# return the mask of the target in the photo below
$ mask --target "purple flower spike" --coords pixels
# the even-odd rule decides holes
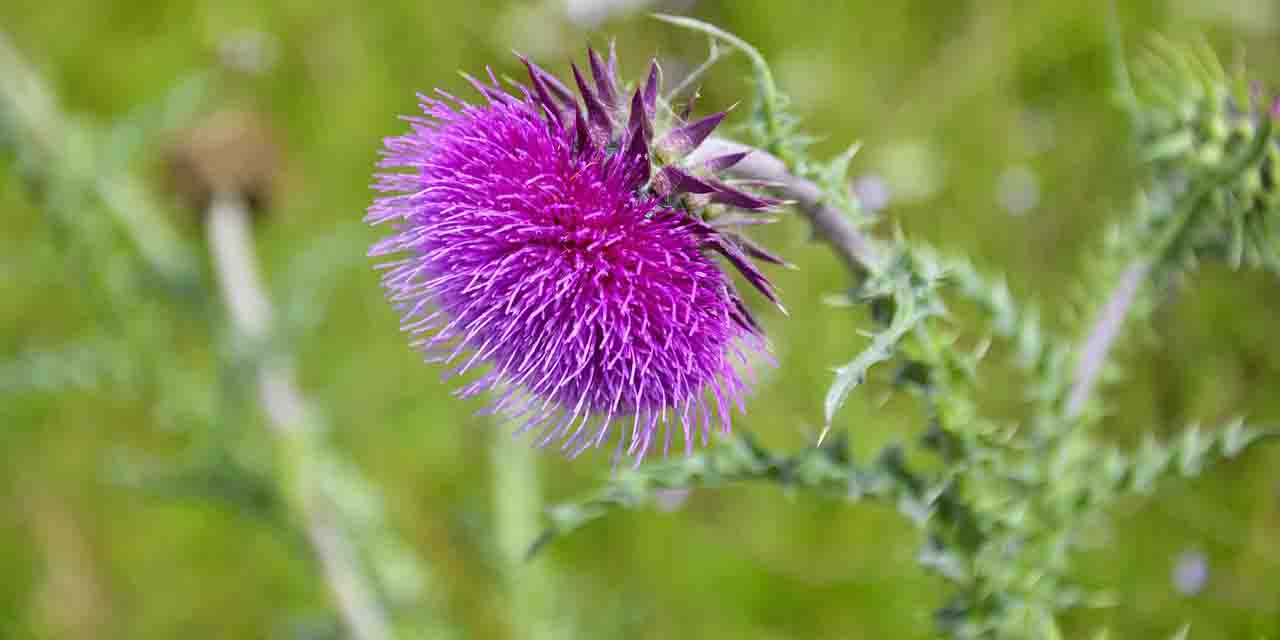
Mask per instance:
[[[397,256],[380,267],[387,297],[401,313],[401,328],[427,360],[451,365],[446,375],[479,372],[455,393],[464,397],[492,390],[494,400],[484,413],[501,413],[521,423],[520,432],[537,431],[537,444],[556,443],[571,456],[601,445],[618,431],[617,448],[639,461],[660,443],[665,455],[674,431],[688,453],[714,429],[730,431],[730,406],[742,408],[755,356],[771,363],[764,334],[715,256],[719,255],[775,304],[774,289],[750,259],[785,264],[734,231],[714,225],[723,207],[764,210],[772,201],[724,186],[713,175],[742,158],[727,156],[696,167],[681,167],[651,152],[654,129],[685,131],[681,149],[696,147],[723,117],[718,115],[695,122],[655,122],[659,77],[656,65],[628,105],[617,80],[615,52],[605,62],[594,50],[588,55],[593,84],[572,68],[580,99],[570,94],[564,84],[528,60],[529,84],[505,92],[490,73],[489,82],[467,77],[486,102],[475,106],[437,90],[437,97],[421,96],[422,118],[412,118],[409,133],[386,139],[378,167],[399,172],[378,173],[375,189],[383,193],[368,210],[367,222],[389,225],[392,233],[371,247],[370,256]]]
[[[750,151],[741,152],[726,154],[708,160],[703,164],[707,170],[713,172],[718,172],[726,170],[736,165],[749,155]]]
[[[673,130],[667,134],[659,144],[663,151],[681,156],[686,155],[698,147],[723,120],[726,116],[727,112],[720,112],[706,117],[682,127]]]
[[[604,105],[595,91],[590,88],[581,74],[577,66],[573,64],[572,72],[586,107],[588,121],[591,127],[590,132],[595,140],[599,142],[606,141],[613,136],[613,125]]]
[[[661,69],[656,60],[653,60],[650,65],[649,75],[646,81],[643,93],[643,100],[646,112],[650,120],[654,117],[656,106],[656,98],[661,82],[662,74]]]
[[[593,77],[596,83],[599,94],[604,102],[609,105],[616,105],[617,95],[617,79],[609,71],[600,55],[594,49],[589,51],[589,60]]]
[[[563,108],[571,111],[576,103],[571,91],[555,77],[546,72],[523,55],[516,53],[517,57],[527,68],[532,82],[536,84],[543,83],[561,103],[556,104],[545,98],[541,99],[545,107],[553,111]]]
[[[669,165],[663,168],[652,185],[655,191],[661,196],[671,196],[683,194],[704,194],[716,192],[716,187],[676,166]]]

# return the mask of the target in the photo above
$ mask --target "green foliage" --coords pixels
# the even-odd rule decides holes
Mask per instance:
[[[713,43],[718,40],[744,53],[750,60],[753,69],[758,98],[754,112],[752,126],[760,145],[766,149],[781,156],[789,156],[794,142],[794,119],[785,113],[785,97],[779,92],[771,70],[758,50],[742,39],[711,24],[691,18],[673,15],[657,14],[656,19],[679,27],[708,35]]]
[[[1142,344],[1129,335],[1208,261],[1276,273],[1274,146],[1268,120],[1239,74],[1228,74],[1202,44],[1155,43],[1116,84],[1136,135],[1132,150],[1106,140],[1092,103],[1070,87],[1090,84],[1094,6],[1022,7],[1002,21],[1000,3],[903,9],[887,4],[722,3],[710,9],[757,44],[685,17],[668,20],[711,38],[711,55],[686,90],[731,51],[746,51],[757,92],[742,135],[782,159],[860,232],[878,223],[848,190],[848,179],[881,144],[906,133],[946,136],[957,192],[923,210],[892,210],[905,231],[871,242],[879,259],[840,279],[816,252],[788,241],[789,222],[765,233],[805,270],[781,276],[795,317],[769,325],[784,355],[783,375],[763,385],[745,432],[692,455],[614,472],[603,488],[551,510],[542,553],[522,566],[507,561],[536,536],[523,521],[540,492],[526,448],[498,448],[491,464],[474,454],[472,407],[449,399],[393,337],[368,330],[376,292],[361,255],[368,240],[350,223],[367,200],[365,174],[389,112],[411,110],[412,90],[449,85],[453,70],[500,62],[513,44],[506,35],[488,44],[476,25],[507,16],[520,34],[538,32],[532,2],[508,12],[490,6],[392,2],[361,13],[333,6],[167,5],[46,7],[20,1],[4,13],[83,117],[63,119],[51,94],[4,82],[20,66],[0,61],[0,194],[18,213],[41,211],[59,250],[28,269],[44,277],[5,288],[11,294],[71,279],[73,284],[11,301],[14,351],[0,360],[1,404],[14,526],[0,530],[0,636],[51,637],[35,623],[42,597],[71,611],[76,601],[57,589],[58,548],[44,561],[37,505],[46,484],[78,497],[93,545],[83,573],[104,572],[116,619],[77,636],[343,638],[333,591],[307,537],[304,513],[318,503],[351,536],[362,573],[394,620],[398,637],[531,637],[542,616],[576,622],[548,637],[922,637],[926,627],[953,637],[1087,637],[1098,624],[1156,629],[1133,637],[1230,637],[1275,611],[1243,611],[1238,601],[1177,603],[1083,616],[1071,612],[1144,597],[1133,584],[1095,584],[1086,561],[1136,565],[1106,537],[1126,504],[1233,459],[1204,497],[1158,494],[1159,502],[1202,506],[1246,494],[1243,473],[1261,465],[1253,447],[1276,434],[1240,420],[1160,438],[1172,425],[1138,416],[1144,403],[1090,391],[1076,412],[1069,405],[1087,339],[1134,261],[1147,265],[1115,343]],[[289,215],[259,235],[280,303],[278,325],[266,344],[244,344],[224,322],[198,255],[145,180],[159,146],[215,98],[247,89],[268,102],[295,157],[286,178]],[[1017,136],[1011,110],[1035,103],[1027,87],[1048,78],[1059,113],[1059,170],[1047,172],[1053,215],[1035,225],[1069,230],[1092,222],[1066,181],[1097,187],[1124,180],[1114,156],[1134,157],[1145,176],[1125,215],[1087,260],[1078,301],[1066,302],[1049,257],[1012,267],[1011,282],[985,272],[994,252],[1011,263],[1052,243],[1074,249],[1069,232],[1046,241],[1016,219],[984,219],[983,164]],[[322,399],[305,437],[278,440],[263,429],[251,383],[264,359],[299,350],[304,387]],[[243,20],[281,35],[284,71],[263,81],[181,74],[207,58],[208,39]],[[618,509],[647,509],[665,492],[693,489],[699,502],[677,518],[607,518]],[[811,130],[866,129],[870,153],[801,132],[800,110]],[[1248,338],[1232,308],[1214,316],[1213,349]],[[645,32],[615,23],[606,29],[626,55],[643,56]],[[765,445],[808,428],[806,418],[833,429],[792,452]],[[543,467],[553,492],[580,481],[585,462]],[[782,503],[724,489],[744,484],[781,486],[800,506]],[[824,288],[845,290],[846,310],[806,308]],[[1122,575],[1167,584],[1166,567],[1157,560]],[[0,271],[21,259],[13,249],[47,235],[15,232]],[[1221,625],[1172,632],[1189,615],[1218,616]],[[732,104],[739,94],[707,78],[708,99]],[[1115,384],[1113,348],[1093,390]],[[802,95],[806,72],[823,88],[822,100]],[[521,607],[520,591],[545,590],[544,601]],[[977,242],[959,230],[971,226],[1001,237]],[[536,580],[530,567],[558,570],[554,584]],[[900,569],[903,544],[914,545],[916,564]],[[108,488],[93,486],[106,450]],[[143,94],[161,98],[113,117]],[[1136,447],[1117,444],[1134,432],[1151,434]],[[1239,374],[1220,384],[1267,386]],[[832,383],[825,417],[819,378]],[[493,545],[501,548],[502,567],[486,561]],[[487,514],[489,481],[500,514]],[[850,503],[880,503],[889,509],[843,508]],[[1187,400],[1198,415],[1223,415]],[[822,367],[844,362],[832,380]]]
[[[881,330],[871,335],[871,344],[847,364],[838,368],[835,373],[836,378],[828,391],[825,402],[825,415],[828,426],[853,389],[864,383],[871,367],[894,357],[900,343],[930,317],[942,313],[934,290],[938,279],[937,270],[917,268],[909,254],[904,252],[890,258],[888,267],[874,273],[863,282],[857,297],[871,306],[872,316],[882,325]]]
[[[202,326],[218,349],[220,403],[194,401],[211,382],[180,362],[169,341],[190,324],[192,314],[221,313],[207,290],[193,250],[168,221],[154,194],[136,177],[130,155],[155,143],[202,112],[199,84],[182,83],[158,104],[139,108],[136,115],[105,131],[63,118],[53,95],[0,36],[0,139],[16,157],[28,187],[59,234],[65,253],[81,272],[83,290],[107,322],[81,341],[58,349],[34,349],[0,366],[0,394],[91,390],[152,397],[158,413],[181,413],[180,426],[192,442],[178,463],[124,451],[111,460],[109,479],[151,495],[213,502],[284,528],[309,544],[339,601],[348,607],[358,584],[370,582],[380,602],[370,604],[390,610],[396,637],[443,638],[451,636],[432,601],[427,569],[390,526],[381,497],[360,472],[326,442],[324,417],[310,410],[300,424],[276,425],[275,439],[240,427],[255,420],[253,379],[288,351],[276,334],[263,345],[210,317]],[[342,262],[303,254],[290,274],[295,294],[309,298],[287,305],[285,334],[301,323],[297,306],[323,304],[315,296],[318,280]]]
[[[1159,39],[1141,59],[1136,93],[1127,96],[1137,132],[1138,154],[1150,167],[1150,181],[1138,200],[1136,220],[1116,234],[1093,269],[1111,279],[1126,276],[1108,297],[1112,282],[1099,278],[1089,293],[1090,320],[1078,345],[1044,329],[1036,312],[1021,310],[1004,281],[986,278],[966,259],[944,259],[934,250],[899,233],[878,248],[881,260],[867,265],[849,299],[868,308],[873,325],[868,346],[836,372],[825,402],[827,425],[876,366],[897,365],[890,384],[921,399],[927,419],[917,446],[940,464],[925,467],[894,444],[864,468],[849,458],[843,437],[786,455],[769,452],[743,434],[686,460],[650,464],[615,476],[605,489],[584,500],[551,509],[552,528],[536,546],[620,508],[648,505],[659,491],[714,487],[742,481],[774,481],[794,490],[845,498],[889,500],[921,531],[919,566],[951,584],[951,596],[934,614],[938,630],[952,638],[1061,638],[1059,619],[1066,611],[1107,601],[1077,585],[1072,565],[1109,509],[1127,495],[1148,494],[1167,476],[1191,477],[1265,439],[1280,437],[1280,431],[1249,427],[1241,420],[1205,433],[1195,426],[1168,444],[1149,436],[1132,454],[1105,444],[1093,433],[1100,421],[1090,391],[1127,316],[1145,313],[1205,257],[1220,257],[1233,267],[1274,268],[1277,245],[1274,158],[1279,151],[1267,106],[1242,92],[1243,78],[1227,76],[1203,42],[1184,48]],[[756,113],[756,144],[776,152],[797,176],[818,176],[827,200],[852,221],[861,221],[861,210],[841,195],[851,152],[824,163],[807,157],[803,147],[782,145],[773,137],[789,121],[762,57],[751,46],[708,25],[682,18],[677,25],[712,34],[747,53],[756,71],[757,103],[771,106]],[[1013,342],[1015,361],[1026,377],[1027,414],[1012,421],[983,415],[978,372],[991,337]],[[968,301],[985,317],[976,351],[963,350],[965,332],[947,308],[947,299]]]

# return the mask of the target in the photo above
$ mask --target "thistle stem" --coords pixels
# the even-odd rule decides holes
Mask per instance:
[[[695,153],[697,160],[735,153],[751,152],[727,171],[740,178],[762,181],[775,184],[784,197],[795,202],[796,208],[807,218],[821,238],[828,244],[854,275],[861,277],[880,269],[880,257],[872,240],[860,232],[840,210],[826,203],[822,188],[811,181],[792,174],[782,160],[768,152],[726,139],[713,137],[705,140]]]
[[[288,492],[295,502],[307,536],[327,578],[344,621],[357,640],[388,640],[394,637],[387,613],[383,609],[372,580],[363,570],[358,551],[339,521],[339,516],[328,506],[320,488],[325,479],[314,474],[322,467],[308,463],[307,452],[314,448],[313,436],[317,430],[314,415],[297,386],[291,366],[279,354],[263,359],[257,374],[257,391],[268,420],[268,428],[284,450],[300,454],[292,457],[293,485]],[[206,217],[207,242],[218,277],[219,287],[237,337],[251,347],[267,341],[272,321],[272,307],[259,276],[250,220],[244,200],[237,194],[219,193],[213,198]]]
[[[508,599],[513,636],[538,640],[565,637],[555,631],[550,597],[556,591],[541,562],[532,561],[528,553],[530,541],[535,540],[542,532],[542,502],[536,457],[540,450],[530,447],[528,443],[512,437],[507,429],[493,424],[492,455],[494,528],[503,569],[506,593]]]
[[[1151,264],[1144,258],[1138,258],[1125,270],[1106,303],[1097,316],[1083,342],[1081,355],[1075,368],[1066,406],[1066,417],[1071,420],[1080,416],[1132,306],[1139,288],[1150,272]]]
[[[1156,237],[1148,256],[1136,258],[1125,271],[1085,338],[1069,392],[1065,415],[1069,419],[1077,418],[1082,412],[1109,355],[1112,346],[1134,302],[1141,283],[1150,275],[1153,265],[1175,254],[1205,203],[1216,189],[1222,188],[1238,178],[1250,167],[1260,163],[1271,143],[1272,122],[1271,118],[1262,118],[1259,128],[1246,148],[1218,170],[1210,172],[1194,185],[1183,198],[1171,221],[1162,234]]]
[[[194,256],[181,241],[142,182],[129,172],[104,172],[98,164],[92,131],[66,118],[58,107],[56,97],[5,36],[0,32],[0,124],[9,129],[24,152],[36,155],[31,164],[40,170],[37,180],[64,180],[97,197],[138,250],[147,266],[177,291],[199,283]],[[306,533],[338,602],[339,611],[357,640],[387,640],[393,637],[388,618],[380,605],[371,579],[362,571],[358,553],[333,510],[328,508],[319,490],[321,465],[311,463],[308,452],[315,452],[316,417],[295,384],[292,370],[281,357],[265,360],[258,373],[257,387],[272,433],[286,452],[302,454],[291,458],[296,501]],[[214,199],[207,216],[209,249],[218,272],[221,289],[239,340],[258,347],[271,331],[271,306],[258,275],[248,217],[243,200],[237,194],[222,194]]]
[[[880,268],[880,258],[872,239],[859,232],[840,210],[824,202],[823,191],[816,183],[790,173],[783,161],[765,151],[722,138],[708,138],[695,153],[695,160],[748,151],[749,155],[729,170],[736,177],[773,183],[785,197],[794,201],[797,209],[809,220],[816,232],[833,250],[855,276],[864,276]],[[1128,267],[1083,341],[1081,356],[1077,364],[1068,396],[1066,412],[1068,418],[1077,418],[1083,410],[1133,304],[1140,286],[1152,267],[1147,259],[1139,259]]]

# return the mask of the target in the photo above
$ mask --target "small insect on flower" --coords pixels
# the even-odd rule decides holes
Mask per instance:
[[[491,70],[487,82],[466,76],[485,101],[475,106],[437,89],[435,97],[419,96],[424,117],[409,117],[411,132],[385,140],[379,167],[403,172],[377,174],[376,190],[386,193],[368,209],[367,222],[389,225],[393,232],[370,248],[370,256],[397,255],[398,259],[380,266],[387,297],[402,314],[402,328],[428,360],[452,365],[448,375],[478,368],[486,372],[455,392],[462,398],[493,389],[496,399],[486,412],[504,414],[522,423],[521,432],[539,429],[538,444],[557,443],[572,456],[603,444],[618,424],[618,456],[624,449],[638,463],[660,439],[665,454],[678,427],[687,453],[714,428],[729,432],[731,405],[743,412],[754,352],[771,362],[762,330],[714,257],[720,256],[775,305],[775,292],[751,259],[785,264],[735,231],[760,218],[722,214],[728,208],[759,212],[773,208],[774,201],[735,188],[713,176],[742,160],[745,154],[714,157],[696,164],[688,157],[726,116],[724,112],[691,121],[659,99],[660,68],[653,62],[647,79],[627,99],[617,79],[617,52],[611,49],[607,63],[595,50],[588,51],[592,82],[573,66],[577,97],[563,83],[528,60],[529,86],[513,83],[513,94],[503,90]]]

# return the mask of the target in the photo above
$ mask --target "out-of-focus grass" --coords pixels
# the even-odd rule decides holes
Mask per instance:
[[[908,232],[1008,273],[1016,292],[1041,300],[1055,319],[1104,221],[1123,212],[1134,183],[1123,116],[1111,106],[1104,3],[1019,2],[795,3],[698,1],[692,12],[750,40],[765,53],[821,149],[835,152],[857,137],[867,143],[854,171],[889,178],[891,192],[924,196],[893,199],[887,215]],[[358,253],[376,234],[359,226],[379,139],[402,130],[394,115],[415,112],[414,92],[438,86],[467,96],[457,69],[518,73],[511,47],[533,53],[558,72],[586,45],[617,37],[627,71],[657,52],[672,71],[700,60],[702,41],[644,18],[617,18],[586,34],[562,17],[561,3],[389,2],[368,6],[301,2],[10,2],[0,5],[0,24],[61,94],[69,111],[108,121],[159,95],[190,72],[220,68],[218,49],[241,32],[262,32],[275,42],[277,63],[263,75],[216,72],[218,101],[264,111],[287,156],[274,221],[259,232],[267,273],[283,298],[293,257],[342,231],[352,241],[333,244]],[[327,597],[302,546],[271,525],[215,506],[148,498],[105,481],[106,460],[121,445],[163,451],[182,444],[156,430],[149,402],[75,393],[0,395],[0,634],[12,637],[233,638],[269,636],[321,609]],[[556,602],[579,620],[584,637],[926,638],[941,587],[915,568],[916,537],[887,509],[810,501],[760,487],[697,494],[676,514],[626,513],[556,543],[543,557],[565,586]],[[506,628],[489,534],[486,422],[470,417],[481,401],[460,402],[403,345],[373,272],[358,259],[335,255],[329,306],[298,346],[302,385],[333,415],[336,439],[384,490],[395,523],[434,568],[449,611],[478,638],[521,636]],[[1127,508],[1080,568],[1083,582],[1110,589],[1118,606],[1073,617],[1078,630],[1110,623],[1119,637],[1161,637],[1189,620],[1198,638],[1280,636],[1280,521],[1274,451],[1265,451]],[[1106,423],[1120,441],[1141,430],[1243,412],[1258,420],[1280,419],[1280,350],[1275,341],[1280,289],[1273,279],[1209,270],[1151,328],[1166,341],[1158,351],[1136,345],[1123,355],[1131,381],[1111,392],[1115,416]],[[773,272],[793,315],[785,319],[757,303],[781,358],[739,423],[773,447],[797,447],[816,432],[830,368],[857,348],[856,315],[818,303],[847,282],[837,263],[798,220],[786,220],[759,235],[802,270]],[[80,296],[80,282],[8,166],[0,164],[0,357],[73,340],[100,321]],[[1250,2],[1124,2],[1118,11],[1132,45],[1148,31],[1206,30],[1228,59],[1234,45],[1244,45],[1260,79],[1276,78],[1276,16]],[[913,408],[896,400],[882,407],[874,385],[859,393],[837,426],[851,431],[858,451],[913,436]],[[548,451],[540,462],[550,500],[581,492],[609,471],[605,454],[567,463]],[[1179,596],[1170,577],[1176,556],[1189,548],[1207,553],[1211,577],[1199,596]],[[1012,167],[1037,179],[1038,205],[1019,216],[1001,209],[997,186]],[[746,67],[729,59],[706,82],[706,105],[723,107],[744,97]],[[992,384],[998,406],[1017,407],[1017,393]],[[159,161],[144,156],[139,168],[158,176]]]

